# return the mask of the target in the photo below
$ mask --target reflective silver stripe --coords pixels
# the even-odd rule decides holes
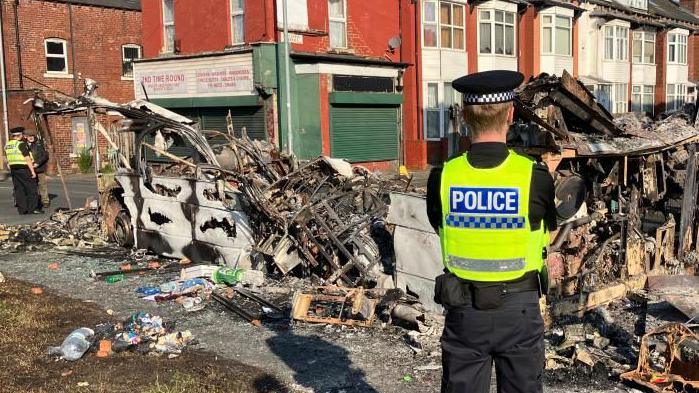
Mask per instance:
[[[506,272],[523,270],[525,267],[525,262],[524,258],[508,259],[495,260],[493,259],[472,259],[449,255],[448,260],[449,265],[454,268],[477,272]]]

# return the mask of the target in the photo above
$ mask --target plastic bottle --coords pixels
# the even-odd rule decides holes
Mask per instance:
[[[109,276],[105,279],[106,283],[112,284],[123,280],[125,279],[125,275],[123,274],[115,274],[117,275],[113,275]]]
[[[54,355],[59,355],[69,361],[74,361],[80,359],[83,355],[91,346],[94,335],[94,331],[91,329],[83,327],[74,331],[64,339],[60,347],[49,347],[49,354]]]
[[[160,292],[163,293],[169,293],[173,292],[178,288],[178,284],[174,281],[169,281],[171,282],[164,283],[159,286]]]
[[[235,285],[240,282],[244,274],[245,270],[243,269],[225,267],[221,267],[214,272],[212,276],[212,280],[217,284],[224,283],[231,286]]]

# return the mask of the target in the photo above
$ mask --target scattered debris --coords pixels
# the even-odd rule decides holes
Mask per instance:
[[[382,290],[366,290],[362,288],[346,288],[330,286],[326,287],[317,287],[312,291],[295,293],[292,302],[292,319],[308,322],[368,327],[374,323],[375,310],[380,298],[386,292]]]
[[[669,324],[650,332],[642,338],[637,369],[620,375],[622,380],[631,382],[656,392],[695,392],[699,390],[699,336],[682,324]]]

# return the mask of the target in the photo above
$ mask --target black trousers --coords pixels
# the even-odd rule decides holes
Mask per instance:
[[[448,311],[446,317],[445,326],[441,340],[443,371],[441,393],[489,393],[492,367],[494,361],[496,371],[497,389],[498,393],[539,393],[543,392],[542,377],[545,359],[543,337],[544,327],[538,304],[538,294],[535,290],[526,292],[508,294],[500,308],[492,310],[478,310],[469,305]]]
[[[38,186],[37,179],[31,177],[31,171],[27,168],[21,167],[23,168],[11,168],[11,173],[13,181],[14,191],[14,196],[19,214],[27,214],[32,212],[38,208]]]

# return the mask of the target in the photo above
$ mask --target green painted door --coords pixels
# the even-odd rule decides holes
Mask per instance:
[[[330,124],[331,156],[345,159],[351,162],[359,162],[397,160],[399,154],[398,131],[398,106],[380,105],[354,105],[332,104],[330,111]]]

